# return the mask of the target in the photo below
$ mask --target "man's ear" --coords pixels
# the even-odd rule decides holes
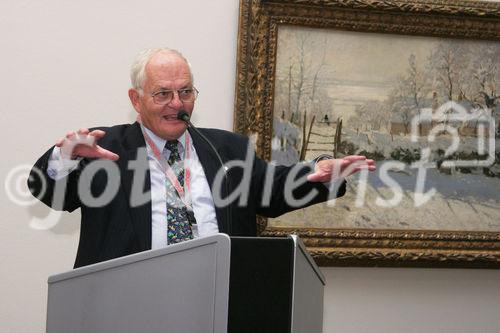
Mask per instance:
[[[128,90],[128,94],[132,104],[136,112],[140,113],[139,100],[139,94],[137,90],[132,88]]]

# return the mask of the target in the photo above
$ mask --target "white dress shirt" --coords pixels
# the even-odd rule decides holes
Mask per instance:
[[[179,139],[179,153],[183,160],[186,150],[186,139],[189,135],[189,160],[184,161],[185,167],[190,169],[190,195],[193,211],[197,222],[193,229],[194,237],[204,237],[218,233],[218,226],[216,217],[215,208],[209,185],[202,166],[198,158],[189,133],[186,131]],[[165,182],[169,181],[160,165],[156,159],[153,152],[147,145],[148,160],[150,172],[151,188],[152,228],[152,249],[162,248],[167,246],[167,217],[166,186]],[[71,160],[62,158],[59,147],[55,147],[49,160],[48,165],[47,173],[51,178],[56,180],[65,177],[78,166],[79,160]],[[146,127],[142,126],[142,128],[161,152],[167,141],[156,135]],[[166,160],[168,159],[170,152],[165,150]],[[189,190],[185,187],[185,191]]]
[[[190,192],[191,202],[196,221],[197,222],[193,229],[195,237],[203,237],[218,233],[218,227],[214,204],[209,185],[204,172],[193,145],[190,136],[188,149],[190,149],[189,160],[184,160],[185,165],[190,171]],[[166,189],[165,182],[169,181],[149,146],[147,148],[151,179],[152,219],[152,249],[161,248],[167,246],[167,218]],[[143,129],[161,152],[167,141],[155,135],[152,131],[143,126]],[[186,131],[178,140],[180,142],[179,149],[179,154],[183,160],[186,151],[186,138],[190,134]],[[170,152],[165,149],[165,159],[168,160]]]

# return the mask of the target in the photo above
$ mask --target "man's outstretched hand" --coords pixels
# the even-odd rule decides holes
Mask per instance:
[[[107,133],[101,130],[90,131],[84,127],[76,132],[68,132],[65,137],[62,138],[56,142],[56,146],[60,148],[62,157],[68,159],[73,159],[78,157],[91,158],[100,158],[114,161],[119,159],[118,155],[97,145],[96,141],[101,138]]]
[[[340,178],[344,178],[362,170],[374,171],[376,168],[374,160],[368,159],[364,156],[358,155],[351,155],[338,159],[330,159],[322,160],[316,163],[314,173],[308,175],[307,180],[311,182],[321,182],[326,183]]]

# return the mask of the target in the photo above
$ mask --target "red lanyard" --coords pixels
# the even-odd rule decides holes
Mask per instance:
[[[164,172],[167,179],[169,180],[176,190],[180,198],[189,209],[192,206],[188,202],[185,197],[185,193],[184,189],[179,182],[175,174],[163,156],[161,152],[149,136],[144,130],[143,135],[148,145],[151,149],[154,155],[156,160],[160,167]],[[185,179],[184,183],[189,193],[190,193],[190,169],[186,167],[185,161],[189,160],[190,154],[190,138],[188,134],[185,134],[185,157],[184,159]],[[165,163],[161,163],[162,160]]]

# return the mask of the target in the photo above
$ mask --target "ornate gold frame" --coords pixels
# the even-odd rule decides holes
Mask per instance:
[[[366,32],[380,32],[396,34],[453,37],[479,39],[500,40],[500,3],[479,1],[444,0],[414,0],[408,1],[392,0],[241,0],[238,39],[237,79],[234,124],[235,132],[257,136],[256,145],[259,156],[269,161],[271,150],[274,77],[276,58],[278,26],[282,24]],[[266,219],[259,221],[262,235],[279,236],[294,233],[302,238],[318,264],[325,266],[407,266],[446,267],[500,267],[500,232],[463,232],[378,230],[356,229],[266,228]]]

